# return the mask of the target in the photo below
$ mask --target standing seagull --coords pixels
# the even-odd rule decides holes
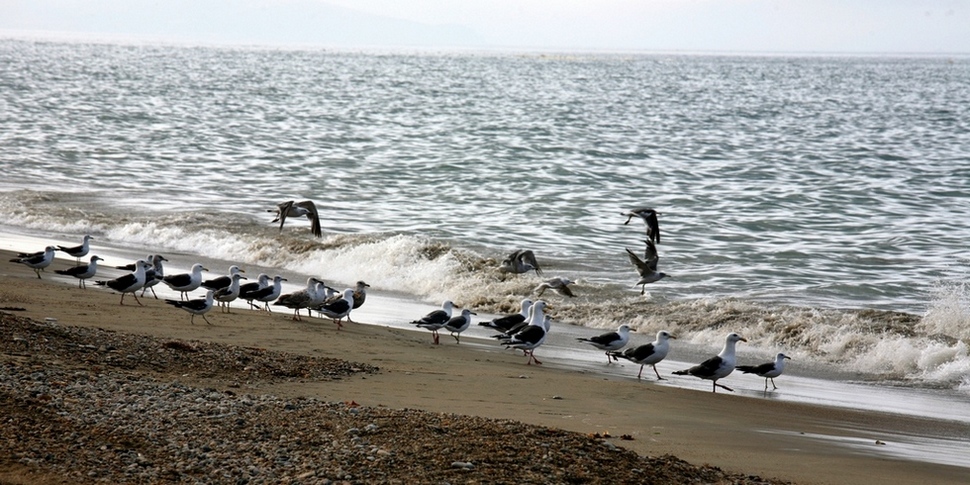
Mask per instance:
[[[716,356],[706,360],[700,364],[685,370],[672,372],[676,375],[692,375],[703,379],[712,380],[714,393],[717,387],[721,387],[733,393],[733,389],[717,383],[717,381],[731,374],[735,367],[736,361],[735,349],[736,343],[740,341],[747,342],[748,341],[736,333],[730,333],[726,338],[725,344],[720,353]]]
[[[456,340],[456,343],[460,344],[460,334],[470,326],[471,320],[471,315],[476,315],[476,313],[468,309],[463,309],[460,315],[449,319],[443,328],[449,331]]]
[[[765,363],[755,366],[736,366],[736,369],[745,373],[752,373],[765,378],[765,392],[767,392],[768,381],[770,380],[774,390],[778,389],[773,380],[773,378],[780,376],[784,370],[786,360],[791,358],[783,353],[778,353],[774,362]]]
[[[279,275],[275,275],[271,284],[249,295],[252,299],[264,303],[262,309],[270,313],[271,313],[269,302],[277,299],[281,293],[281,282],[288,280]]]
[[[135,264],[135,271],[112,280],[104,281],[96,281],[95,284],[99,286],[105,286],[121,293],[121,297],[120,304],[123,305],[124,297],[126,293],[131,293],[139,305],[144,305],[139,301],[135,292],[144,286],[146,279],[145,274],[146,270],[149,265],[145,260],[138,260]]]
[[[230,307],[230,303],[238,298],[240,285],[239,282],[240,279],[247,279],[239,273],[234,273],[231,278],[230,286],[221,289],[215,290],[213,295],[214,299],[220,302],[221,306],[225,309],[225,313],[231,313]]]
[[[255,299],[253,295],[260,290],[269,286],[269,276],[264,273],[260,273],[257,278],[257,281],[244,284],[239,286],[239,299],[247,301],[251,309],[260,308],[251,302]]]
[[[519,313],[510,314],[485,322],[479,322],[479,325],[494,328],[506,332],[516,326],[524,323],[528,320],[531,309],[533,303],[531,299],[526,298],[521,301],[521,309]]]
[[[201,286],[207,289],[218,290],[229,287],[233,280],[233,276],[239,273],[245,273],[245,271],[241,269],[236,265],[231,265],[229,269],[229,274],[225,276],[222,276],[201,282]]]
[[[439,338],[438,331],[450,320],[454,306],[453,302],[449,300],[445,300],[442,305],[441,309],[435,310],[429,313],[420,319],[410,322],[419,327],[432,331],[434,345],[439,344]]]
[[[95,276],[97,269],[97,261],[103,261],[103,258],[94,255],[91,256],[89,264],[72,267],[64,270],[55,270],[55,273],[63,275],[72,276],[79,279],[79,288],[86,288],[85,280]]]
[[[533,291],[537,292],[537,297],[541,297],[546,289],[553,289],[559,294],[568,297],[574,297],[574,295],[568,286],[575,282],[567,278],[561,277],[556,277],[543,282],[534,289]]]
[[[628,249],[626,251],[631,262],[635,267],[640,277],[639,281],[635,285],[641,285],[642,290],[641,295],[645,294],[645,285],[658,281],[669,276],[665,273],[656,271],[659,259],[655,244],[647,238],[646,243],[646,248],[645,260],[641,260],[633,252]]]
[[[657,244],[660,244],[660,234],[658,218],[657,217],[660,213],[652,208],[636,208],[624,213],[628,218],[624,225],[626,225],[631,221],[633,217],[639,217],[644,221],[646,228],[646,232],[647,238]]]
[[[43,252],[39,253],[28,254],[17,258],[12,259],[9,261],[23,264],[33,269],[39,279],[41,279],[40,272],[50,265],[54,258],[55,248],[54,246],[47,246]]]
[[[64,252],[71,256],[76,258],[76,264],[80,264],[80,259],[88,254],[89,250],[89,242],[92,236],[88,235],[84,235],[82,244],[76,246],[68,247],[60,245],[57,246],[57,250]]]
[[[542,271],[532,250],[515,250],[506,257],[500,265],[499,270],[504,273],[509,273],[518,274],[525,273],[529,271],[535,271],[537,275],[542,275]]]
[[[666,331],[659,331],[654,342],[627,349],[621,353],[616,351],[609,353],[614,357],[621,357],[637,364],[640,364],[640,369],[637,377],[641,380],[643,366],[648,364],[652,366],[659,380],[666,380],[657,372],[656,364],[663,360],[667,356],[669,349],[669,344],[668,339],[677,338]]]
[[[353,295],[353,309],[356,309],[362,306],[366,299],[367,293],[366,289],[371,286],[363,281],[357,281],[355,289]]]
[[[606,333],[588,338],[579,337],[577,340],[588,343],[601,350],[605,351],[608,358],[608,365],[614,360],[619,360],[611,352],[616,351],[624,347],[629,341],[631,329],[628,324],[621,324],[615,332]]]
[[[352,289],[353,294],[352,299],[352,309],[356,309],[363,305],[366,299],[366,290],[370,285],[362,281],[358,281],[354,289]],[[343,298],[343,293],[334,293],[326,298],[325,302],[313,308],[315,309],[338,301]],[[349,313],[345,316],[349,322],[353,323]]]
[[[349,288],[344,290],[342,297],[336,300],[327,302],[315,308],[319,312],[331,318],[339,330],[342,326],[341,320],[345,317],[349,318],[350,313],[353,308],[353,297],[355,290]]]
[[[151,266],[146,271],[146,282],[141,294],[144,297],[146,290],[151,290],[155,298],[158,298],[153,287],[164,280],[164,270],[162,262],[168,260],[158,253],[150,258]]]
[[[283,226],[287,217],[301,217],[305,216],[311,221],[311,231],[315,237],[321,237],[322,233],[318,211],[313,202],[309,200],[298,202],[290,201],[279,203],[275,210],[268,210],[268,212],[276,212],[276,217],[272,222],[274,223],[278,221],[280,224],[280,233],[282,232]]]
[[[165,276],[163,280],[172,290],[181,292],[180,299],[187,299],[187,293],[195,290],[201,286],[202,280],[202,270],[209,271],[202,264],[196,263],[191,268],[190,272],[180,274]]]
[[[194,316],[201,315],[208,325],[212,323],[207,320],[205,314],[212,309],[213,306],[214,290],[208,290],[205,298],[201,299],[194,299],[182,302],[184,301],[170,299],[166,299],[165,303],[175,306],[177,308],[183,309],[191,314],[190,323],[194,325]]]
[[[551,318],[543,313],[546,303],[541,300],[534,303],[532,310],[532,317],[530,320],[530,324],[504,341],[505,348],[514,348],[522,350],[529,358],[526,365],[530,365],[533,361],[538,365],[543,364],[534,357],[534,350],[543,344],[548,334],[551,324]]]
[[[273,304],[287,307],[294,310],[293,321],[302,321],[300,314],[300,310],[307,307],[317,295],[317,288],[324,284],[315,277],[309,277],[305,288],[289,294],[280,295]]]

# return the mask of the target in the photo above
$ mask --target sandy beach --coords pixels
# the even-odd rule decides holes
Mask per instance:
[[[412,331],[351,322],[338,331],[330,321],[311,317],[296,323],[285,310],[268,314],[247,310],[237,301],[229,315],[212,310],[208,326],[199,318],[190,326],[189,315],[148,296],[138,305],[129,295],[121,307],[118,293],[98,288],[78,289],[75,282],[53,274],[53,269],[71,266],[74,260],[57,259],[40,280],[24,265],[5,262],[16,254],[2,252],[0,304],[7,312],[41,322],[53,318],[58,325],[86,327],[190,342],[199,341],[284,352],[315,358],[331,358],[377,367],[376,373],[357,373],[333,380],[306,378],[275,379],[211,376],[204,372],[182,374],[181,383],[248,394],[279,396],[294,399],[307,397],[329,402],[352,402],[364,408],[409,409],[515,421],[593,436],[610,436],[607,441],[645,457],[672,455],[695,465],[710,465],[733,475],[736,482],[748,474],[776,481],[809,484],[917,483],[960,484],[970,481],[970,469],[890,458],[879,450],[893,443],[880,437],[891,434],[920,434],[927,428],[953,427],[954,423],[767,400],[654,385],[649,378],[639,382],[559,367],[548,357],[542,366],[527,366],[522,355],[470,337],[458,346],[452,338],[442,334],[441,345],[433,345],[427,331]],[[838,446],[814,436],[860,436],[871,436],[871,443],[853,447]],[[8,463],[0,473],[0,482],[19,483],[9,474],[23,469]],[[970,429],[951,429],[952,436],[968,436]],[[2,353],[0,362],[7,363],[16,357]]]

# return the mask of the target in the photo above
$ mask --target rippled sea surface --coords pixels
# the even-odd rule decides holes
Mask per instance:
[[[970,238],[970,59],[587,55],[427,54],[33,42],[0,40],[0,205],[10,231],[49,231],[74,239],[87,232],[113,242],[304,271],[338,281],[366,280],[376,287],[431,301],[448,298],[489,311],[505,311],[540,281],[535,274],[503,279],[494,264],[515,248],[533,249],[548,275],[578,278],[574,300],[557,299],[559,318],[578,325],[615,328],[618,320],[694,334],[697,341],[722,342],[725,326],[761,336],[765,353],[781,347],[803,356],[903,379],[970,387],[967,242]],[[641,205],[661,211],[660,269],[672,275],[641,294],[624,248],[643,252],[643,225],[620,214]],[[325,236],[315,241],[299,220],[279,234],[265,211],[288,199],[313,199],[321,209]]]

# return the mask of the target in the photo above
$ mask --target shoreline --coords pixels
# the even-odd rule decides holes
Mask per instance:
[[[924,483],[966,483],[970,468],[910,460],[891,455],[906,446],[897,437],[952,436],[957,447],[967,444],[958,440],[970,434],[970,424],[950,421],[747,397],[729,393],[712,393],[663,385],[561,365],[547,357],[543,366],[526,366],[521,356],[467,335],[459,346],[446,337],[439,346],[431,345],[428,333],[378,325],[348,324],[339,332],[326,320],[291,321],[286,313],[262,314],[234,307],[231,317],[212,311],[214,325],[188,325],[188,315],[151,298],[143,298],[145,306],[119,305],[117,293],[91,287],[85,290],[55,281],[52,269],[72,265],[74,261],[58,258],[41,281],[25,266],[7,262],[0,273],[8,283],[1,292],[3,306],[23,306],[26,310],[17,314],[40,321],[53,317],[62,325],[76,325],[123,332],[264,348],[311,356],[323,356],[374,365],[382,369],[377,375],[326,382],[239,384],[243,392],[355,402],[364,406],[418,409],[516,421],[589,434],[607,432],[613,436],[630,435],[634,440],[615,441],[616,445],[644,456],[672,455],[696,465],[710,464],[728,471],[803,483]],[[4,250],[1,254],[8,260],[14,255]]]

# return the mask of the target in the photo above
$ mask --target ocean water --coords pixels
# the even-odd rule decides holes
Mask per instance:
[[[496,265],[513,249],[532,249],[548,276],[576,279],[573,299],[548,294],[553,317],[567,324],[604,329],[627,323],[650,335],[665,328],[691,343],[719,348],[728,330],[747,336],[751,354],[768,357],[782,350],[799,361],[828,365],[892,385],[951,389],[970,394],[970,259],[970,58],[810,57],[358,52],[311,49],[235,48],[0,40],[0,227],[8,234],[48,235],[70,241],[91,233],[98,243],[180,255],[173,264],[187,269],[195,256],[316,275],[338,288],[362,279],[380,290],[434,305],[446,298],[484,313],[512,312],[542,279],[533,274],[506,276]],[[660,269],[672,276],[641,291],[624,248],[642,253],[644,230],[638,219],[625,226],[623,211],[646,205],[661,211]],[[324,237],[312,238],[305,220],[288,222],[281,234],[267,211],[288,199],[315,201],[321,211]]]

